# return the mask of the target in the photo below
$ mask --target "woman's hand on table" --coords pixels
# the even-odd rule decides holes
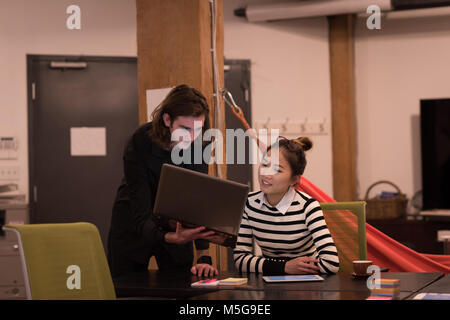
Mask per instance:
[[[313,263],[317,264],[320,260],[308,257],[297,257],[299,258],[292,259],[286,262],[285,267],[285,272],[288,274],[316,274],[320,271],[318,267]]]

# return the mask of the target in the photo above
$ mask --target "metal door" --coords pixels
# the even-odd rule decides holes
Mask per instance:
[[[227,59],[224,61],[225,69],[224,79],[225,81],[225,86],[231,93],[237,105],[240,106],[249,124],[252,125],[251,102],[250,69],[251,64],[250,60],[233,60]],[[249,185],[251,191],[252,190],[253,180],[252,166],[249,162],[249,142],[247,138],[245,148],[246,152],[245,159],[245,164],[236,164],[237,156],[237,148],[236,143],[234,148],[235,162],[234,164],[227,164],[227,179]],[[240,128],[244,130],[242,124],[233,115],[230,110],[226,110],[226,129],[236,129]],[[232,248],[228,248],[227,251],[228,270],[236,270],[234,265],[233,252]]]
[[[122,176],[122,154],[126,140],[138,126],[138,104],[137,59],[120,57],[59,56],[27,55],[28,76],[30,195],[30,217],[31,223],[91,222],[98,227],[104,244],[106,244],[114,198]],[[97,143],[88,150],[74,151],[75,145],[85,147],[91,145],[93,141]],[[87,132],[83,131],[79,128],[88,128]]]
[[[225,81],[225,86],[231,93],[237,105],[240,106],[250,126],[252,122],[251,105],[250,76],[250,60],[225,60],[225,73],[224,77]],[[249,185],[251,191],[253,182],[252,175],[252,165],[249,164],[250,159],[248,137],[246,140],[245,154],[245,164],[237,164],[237,147],[235,142],[235,163],[227,165],[227,179]],[[234,117],[230,110],[226,110],[226,129],[236,129],[240,128],[245,130],[239,120]]]

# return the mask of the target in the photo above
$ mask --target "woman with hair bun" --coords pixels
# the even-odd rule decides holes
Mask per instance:
[[[294,189],[306,167],[305,151],[312,149],[312,142],[307,136],[291,140],[281,137],[278,142],[268,147],[264,155],[258,176],[261,191],[249,193],[242,219],[234,254],[235,266],[242,272],[255,272],[269,275],[284,274],[313,274],[320,273],[333,274],[339,270],[339,261],[337,251],[323,216],[321,208],[318,202],[307,194]],[[262,250],[262,256],[256,256],[253,252],[253,238]],[[270,163],[272,152],[278,152],[278,163]]]

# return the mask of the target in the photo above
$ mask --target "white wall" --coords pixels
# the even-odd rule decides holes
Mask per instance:
[[[397,19],[402,13],[389,14],[392,18],[382,18],[382,30],[368,30],[364,18],[357,19],[355,35],[355,56],[357,144],[357,175],[359,187],[358,195],[362,199],[369,186],[379,180],[390,180],[396,184],[410,197],[421,188],[421,166],[419,108],[421,99],[450,97],[450,86],[448,78],[450,71],[450,10],[440,8],[441,16],[425,17],[430,10],[410,11],[405,15],[417,15],[407,18]],[[271,0],[226,0],[224,5],[225,23],[225,57],[230,58],[252,59],[253,121],[264,122],[268,118],[281,122],[288,117],[294,121],[301,121],[305,117],[318,120],[330,114],[329,64],[327,22],[325,18],[305,19],[267,23],[250,23],[233,15],[233,10],[246,4],[275,2]],[[316,144],[309,156],[310,162],[304,175],[332,196],[331,136],[313,137]],[[381,186],[372,191],[376,193],[382,189],[390,190],[390,186]]]
[[[65,23],[67,18],[66,9],[74,1],[62,0],[0,0],[0,37],[2,44],[0,55],[1,70],[0,77],[0,92],[2,99],[0,107],[0,136],[17,136],[19,143],[19,160],[0,160],[0,166],[20,166],[19,192],[28,194],[27,92],[26,79],[26,54],[46,54],[136,56],[136,9],[134,0],[77,0],[82,16],[81,30],[68,30]],[[224,4],[225,24],[225,57],[232,59],[250,59],[252,63],[251,79],[254,122],[264,122],[269,117],[274,121],[284,121],[288,116],[290,122],[303,121],[307,116],[310,121],[330,120],[330,101],[327,22],[325,18],[298,20],[270,23],[249,24],[244,19],[233,16],[233,10],[247,3],[268,1],[248,1],[226,0]],[[309,162],[305,172],[306,176],[326,192],[332,195],[331,135],[313,137],[314,147],[308,154]]]
[[[382,31],[367,30],[363,20],[357,20],[355,50],[357,125],[357,154],[358,176],[361,198],[371,183],[381,179],[390,179],[410,196],[421,187],[419,116],[419,100],[423,98],[441,98],[450,96],[448,76],[450,69],[450,15],[439,18],[413,18],[405,20],[382,20]],[[44,54],[136,56],[136,12],[134,0],[78,0],[82,13],[82,29],[71,31],[66,28],[66,8],[74,1],[58,0],[0,0],[0,98],[0,136],[16,136],[19,141],[19,160],[0,160],[0,166],[19,166],[21,171],[19,186],[22,193],[28,194],[27,97],[26,76],[26,54]],[[330,106],[328,30],[326,18],[303,19],[270,23],[248,23],[245,19],[234,16],[233,10],[249,3],[273,2],[270,0],[224,0],[225,28],[225,57],[231,59],[250,59],[252,63],[251,77],[253,122],[265,122],[269,116],[272,121],[283,122],[288,116],[291,122],[301,121],[307,117],[312,121],[320,121],[325,117],[330,120]],[[331,135],[312,137],[315,145],[309,153],[309,163],[304,175],[332,196]]]
[[[382,179],[390,180],[396,184],[410,197],[421,188],[420,121],[420,99],[443,98],[450,97],[450,14],[439,17],[427,18],[423,17],[398,20],[382,19],[382,30],[368,30],[362,20],[357,20],[355,50],[357,125],[357,141],[358,153],[357,158],[360,195],[362,198],[370,184]],[[392,190],[388,185],[384,190]]]
[[[20,170],[19,192],[26,194],[28,200],[28,146],[26,54],[47,54],[125,56],[137,56],[136,37],[136,9],[134,0],[79,0],[75,1],[65,0],[0,0],[0,98],[0,136],[14,136],[18,138],[19,146],[19,160],[0,160],[0,166],[18,166]],[[65,27],[68,16],[65,9],[72,4],[78,4],[81,9],[81,30],[69,30]]]
[[[225,46],[224,53],[226,59],[248,59],[252,60],[251,71],[252,109],[253,126],[257,122],[265,122],[270,116],[271,122],[284,122],[288,117],[290,122],[301,122],[307,117],[309,121],[322,121],[325,117],[330,123],[331,109],[329,69],[328,28],[326,18],[305,19],[277,22],[248,23],[245,18],[234,17],[233,10],[246,4],[270,2],[275,1],[255,0],[240,1],[236,0],[224,0],[224,30]],[[324,136],[311,136],[315,147],[307,154],[308,164],[305,171],[305,176],[327,193],[332,195],[332,165],[331,134]],[[260,186],[255,183],[256,189]]]

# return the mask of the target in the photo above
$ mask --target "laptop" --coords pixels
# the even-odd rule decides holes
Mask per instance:
[[[240,224],[249,189],[248,185],[214,177],[201,173],[169,164],[163,164],[157,191],[153,212],[154,215],[169,218],[180,222],[186,227],[206,226],[206,229],[215,231],[221,238],[217,243],[224,246],[235,247]]]

